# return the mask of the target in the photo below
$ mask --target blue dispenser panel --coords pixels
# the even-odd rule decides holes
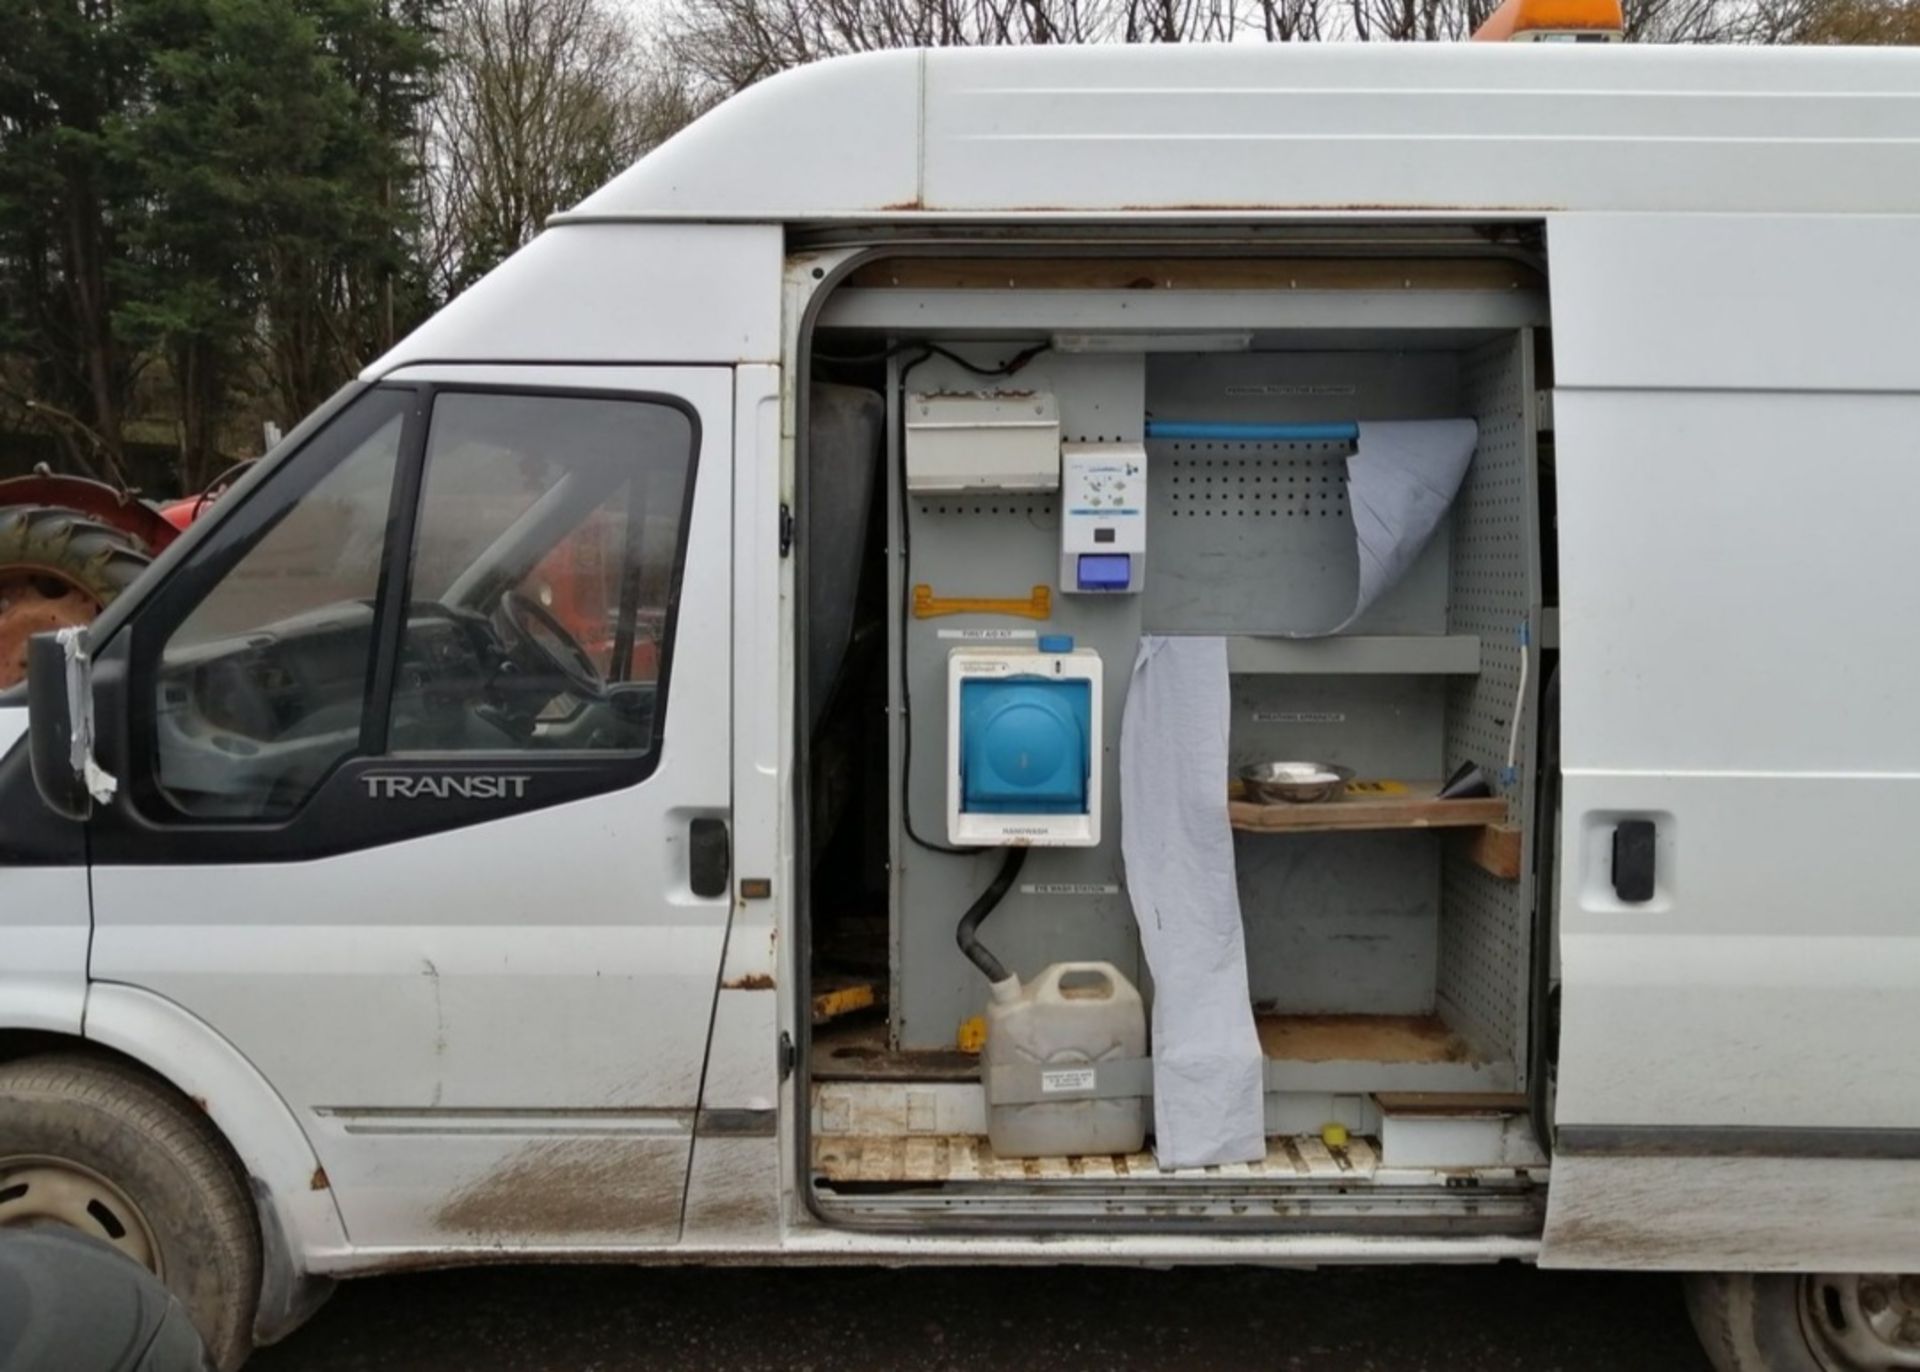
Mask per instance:
[[[965,680],[961,684],[960,734],[961,808],[962,812],[1009,814],[1086,814],[1092,730],[1090,682],[1083,680],[1022,676]]]
[[[1110,554],[1083,554],[1078,555],[1077,568],[1078,589],[1082,591],[1126,591],[1132,580],[1132,556],[1126,553]]]

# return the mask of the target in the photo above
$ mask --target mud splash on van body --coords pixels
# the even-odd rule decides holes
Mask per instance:
[[[546,1238],[564,1242],[592,1239],[659,1240],[677,1233],[685,1183],[685,1142],[599,1136],[541,1139],[528,1143],[481,1177],[456,1189],[435,1213],[435,1225],[449,1236],[477,1242],[502,1242]]]

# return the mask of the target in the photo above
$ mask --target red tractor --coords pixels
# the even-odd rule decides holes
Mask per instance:
[[[88,479],[44,473],[0,481],[0,690],[24,679],[28,639],[34,634],[90,622],[106,604],[118,596],[210,501],[210,493],[162,505],[151,504],[114,487]]]

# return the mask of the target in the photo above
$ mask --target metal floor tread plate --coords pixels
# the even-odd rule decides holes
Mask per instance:
[[[1538,1235],[1543,1215],[1543,1174],[1517,1167],[1450,1170],[1385,1168],[1377,1138],[1354,1136],[1341,1148],[1329,1148],[1317,1134],[1274,1137],[1258,1162],[1162,1171],[1151,1153],[1022,1159],[998,1158],[982,1135],[945,1133],[902,1136],[820,1134],[812,1142],[815,1196],[834,1218],[857,1224],[1032,1228],[1047,1233],[1112,1226],[1205,1226],[1208,1232],[1289,1232],[1415,1235]]]
[[[900,1183],[1035,1182],[1108,1187],[1121,1179],[1162,1184],[1207,1186],[1312,1182],[1345,1183],[1370,1180],[1381,1164],[1377,1139],[1352,1137],[1344,1147],[1332,1148],[1315,1135],[1268,1139],[1267,1156],[1261,1161],[1189,1169],[1161,1170],[1152,1153],[1016,1159],[997,1157],[985,1137],[970,1135],[884,1137],[822,1134],[814,1137],[812,1150],[815,1175],[831,1183]]]

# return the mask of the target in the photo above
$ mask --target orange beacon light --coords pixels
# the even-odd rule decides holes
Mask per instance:
[[[1624,23],[1621,0],[1504,0],[1471,36],[1474,41],[1618,42],[1623,38]]]

